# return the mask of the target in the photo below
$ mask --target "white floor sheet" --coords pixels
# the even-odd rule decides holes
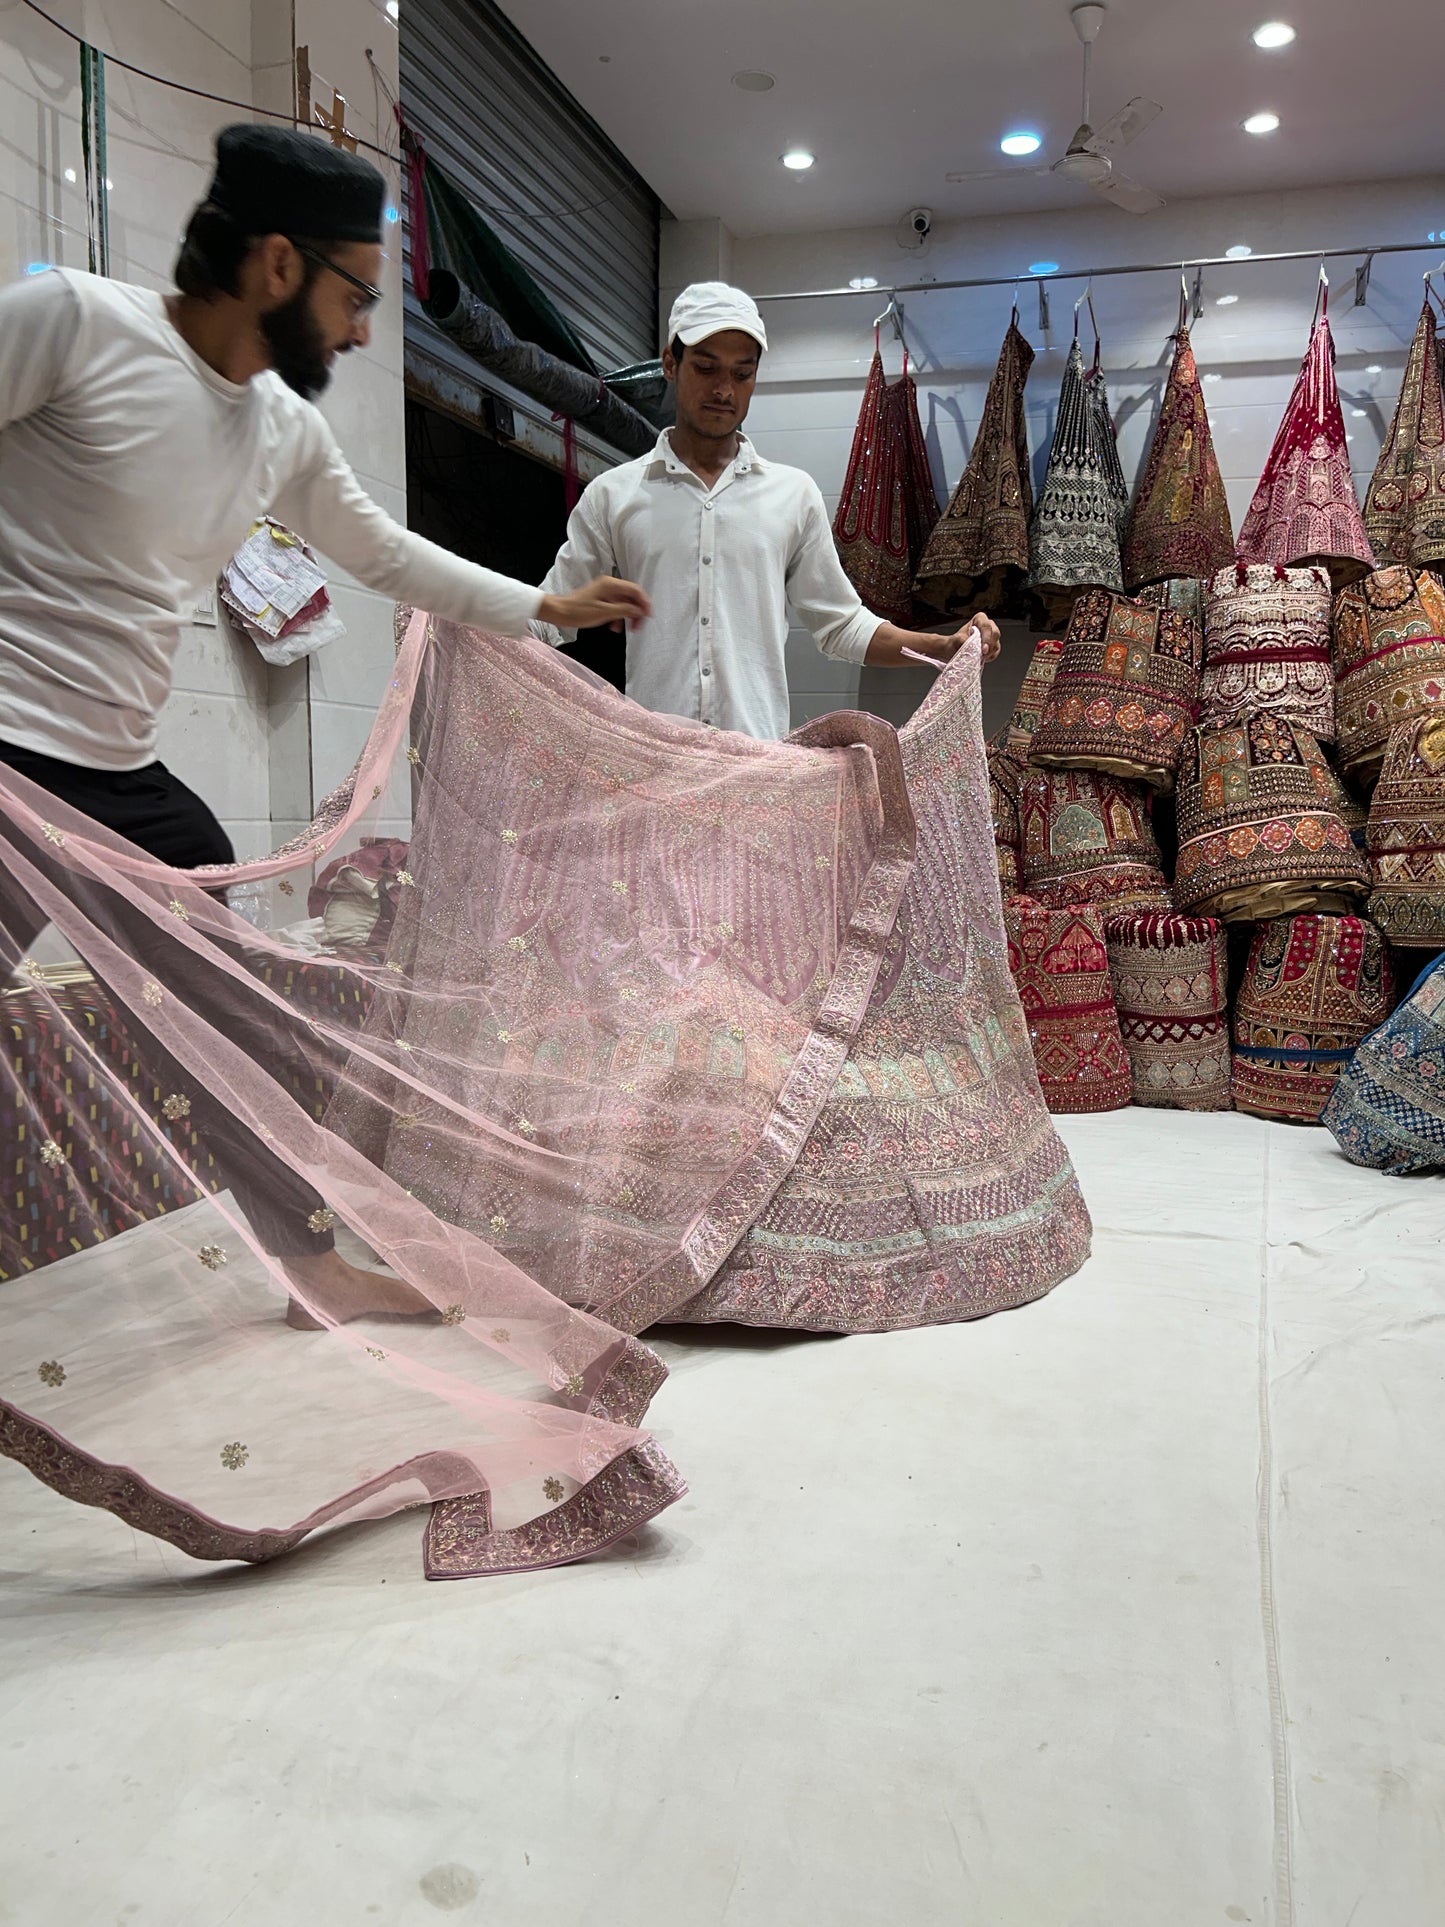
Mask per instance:
[[[1352,1169],[1319,1130],[1136,1110],[1063,1123],[1097,1226],[1091,1263],[1043,1303],[971,1326],[838,1340],[715,1331],[664,1337],[674,1376],[653,1414],[693,1493],[640,1539],[587,1566],[530,1577],[426,1585],[417,1514],[331,1535],[262,1570],[205,1567],[0,1465],[0,1922],[31,1927],[416,1927],[444,1916],[505,1927],[1227,1927],[1438,1927],[1445,1917],[1445,1179],[1394,1180]]]

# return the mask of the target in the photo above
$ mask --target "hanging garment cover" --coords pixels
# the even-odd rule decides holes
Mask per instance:
[[[1357,1164],[1400,1176],[1445,1168],[1445,956],[1430,962],[1393,1015],[1361,1042],[1352,1059],[1343,1066],[1321,1121],[1330,1130],[1347,1158]]]
[[[1182,911],[1214,916],[1230,922],[1282,917],[1303,910],[1349,911],[1368,893],[1368,869],[1335,805],[1339,785],[1312,736],[1296,725],[1259,713],[1244,724],[1222,729],[1195,728],[1186,740],[1178,793],[1179,852],[1174,881],[1175,904]]]
[[[926,543],[938,519],[939,512],[917,407],[917,393],[906,362],[899,382],[887,383],[880,352],[875,348],[833,531],[843,565],[865,605],[874,613],[900,626],[915,626],[913,585]]]
[[[1445,564],[1445,402],[1442,398],[1442,359],[1433,306],[1428,290],[1408,359],[1397,407],[1366,496],[1365,526],[1377,560],[1423,567]]]
[[[355,1106],[347,1128],[389,1174],[449,1221],[478,1227],[550,1290],[625,1328],[706,1316],[843,1329],[977,1315],[1000,1253],[1034,1296],[1057,1281],[1059,1176],[1021,1058],[1022,1030],[1002,962],[979,708],[980,648],[971,642],[945,673],[908,744],[877,718],[829,716],[777,745],[652,715],[577,676],[549,651],[516,650],[486,666],[492,723],[443,766],[490,831],[460,847],[448,798],[417,814],[411,867],[452,910],[400,937],[407,983],[486,982],[486,1008],[459,1015],[442,1004],[392,1007],[418,1057],[440,1049],[460,1080],[454,1099],[491,1120],[493,1132],[438,1140],[429,1108],[407,1129]],[[890,1196],[884,1215],[927,1273],[940,1266],[938,1241],[905,1238],[898,1212],[914,1178],[972,1225],[977,1241],[919,1309],[918,1277],[899,1270],[899,1298],[878,1298],[874,1267],[843,1229],[850,1203]],[[776,1249],[761,1227],[796,1226],[843,1170],[845,1194],[774,1273],[757,1260],[759,1297],[749,1308],[734,1280],[711,1280],[754,1228],[757,1252]],[[976,1147],[1017,1217],[994,1232],[960,1144]],[[905,1157],[886,1156],[890,1177],[859,1161],[902,1128],[900,1078],[914,1096]],[[845,812],[840,834],[812,806],[825,786]],[[1035,1234],[1027,1271],[1019,1238]]]
[[[1172,789],[1184,735],[1195,719],[1202,665],[1202,641],[1196,623],[1175,609],[1154,607],[1101,591],[1090,591],[1078,597],[1059,666],[1032,747],[1032,760],[1042,767],[1098,769],[1163,790]]]
[[[1227,501],[1187,325],[1181,325],[1146,466],[1127,527],[1123,557],[1124,579],[1131,592],[1144,585],[1171,578],[1200,580],[1213,575],[1234,557],[1234,540]]]
[[[1445,714],[1445,710],[1404,723],[1393,732],[1369,811],[1367,835],[1373,888],[1366,911],[1395,945],[1445,949]]]
[[[1121,1036],[1109,971],[1102,919],[1097,911],[1084,906],[1054,910],[1022,895],[1004,906],[1009,965],[1015,979],[1045,1103],[1056,1114],[1098,1112],[1126,1107],[1131,1101],[1131,1069]]]
[[[1077,1269],[1089,1252],[1090,1225],[1069,1159],[1040,1101],[1033,1061],[1008,961],[985,808],[979,655],[976,645],[951,663],[900,735],[908,795],[917,829],[917,854],[904,903],[863,1023],[795,1166],[714,1279],[675,1318],[830,1331],[881,1330],[973,1318],[1037,1298]]]
[[[1031,770],[1025,777],[1018,800],[1024,893],[1049,908],[1088,903],[1107,916],[1125,911],[1168,910],[1172,903],[1148,813],[1150,796],[1145,786],[1088,770]]]
[[[1430,572],[1396,565],[1380,569],[1336,596],[1334,628],[1339,754],[1344,771],[1368,784],[1377,774],[1392,731],[1400,724],[1445,703],[1445,586]]]
[[[998,615],[1018,613],[1029,566],[1029,525],[1033,507],[1024,389],[1035,352],[1018,329],[1016,314],[1007,331],[967,467],[944,513],[935,526],[922,555],[916,588],[921,599],[942,613],[963,618],[982,609]]]
[[[1044,638],[1038,640],[1023,679],[1004,741],[1006,750],[1018,763],[1026,765],[1030,761],[1033,738],[1041,721],[1064,649],[1062,640]]]
[[[1062,381],[1055,434],[1045,479],[1031,525],[1029,585],[1045,608],[1048,627],[1057,628],[1067,622],[1079,592],[1091,588],[1122,590],[1118,495],[1111,479],[1117,460],[1101,430],[1100,412],[1087,390],[1080,346],[1076,338],[1071,347]]]
[[[1306,1123],[1318,1123],[1339,1076],[1363,1038],[1389,1017],[1393,982],[1388,948],[1373,924],[1361,917],[1303,914],[1261,923],[1254,931],[1245,972],[1235,1004],[1232,1085],[1235,1108],[1259,1116]]]
[[[471,639],[439,660],[427,654],[425,622],[412,628],[360,764],[306,832],[269,859],[227,869],[175,872],[10,771],[0,771],[0,981],[17,975],[47,1033],[83,1071],[59,1112],[7,1050],[0,1063],[10,1176],[0,1202],[0,1247],[22,1245],[33,1215],[66,1220],[79,1247],[4,1284],[5,1347],[0,1357],[0,1448],[72,1500],[103,1507],[199,1558],[267,1560],[320,1526],[443,1499],[466,1504],[467,1530],[430,1538],[429,1571],[446,1577],[560,1564],[629,1533],[683,1490],[676,1473],[638,1427],[664,1369],[645,1347],[562,1303],[498,1252],[485,1233],[443,1223],[336,1128],[337,1110],[364,1103],[440,1168],[455,1145],[486,1137],[534,1155],[515,1117],[501,1125],[457,1097],[465,1053],[497,1023],[493,981],[466,937],[454,944],[452,970],[420,983],[409,972],[422,930],[482,928],[487,908],[467,885],[468,855],[496,840],[497,789],[471,781],[470,758],[506,765],[496,726],[519,690],[508,669],[526,647]],[[401,896],[384,964],[365,948],[310,964],[285,942],[235,915],[208,890],[245,884],[274,926],[297,917],[318,871],[408,818],[416,776],[422,817],[448,816],[451,870],[417,861],[394,878]],[[553,879],[580,940],[627,955],[619,907],[585,858],[605,834],[611,875],[628,876],[631,836],[585,808],[606,786],[596,762],[575,761],[544,786],[575,830],[554,844]],[[851,751],[806,758],[822,780],[811,817],[820,847],[848,847],[861,804],[863,869],[851,863],[825,913],[827,950],[809,967],[831,977],[857,884],[877,868],[879,789]],[[103,993],[108,1041],[27,952],[45,924],[70,944]],[[94,1162],[120,1198],[138,1148],[161,1179],[141,1221],[113,1236],[85,1205]],[[347,1275],[331,1249],[344,1236],[354,1257],[374,1252],[387,1271]],[[329,980],[324,1000],[290,993],[298,972]],[[585,1159],[572,1162],[570,1183],[598,1181]],[[697,811],[684,804],[668,843]]]
[[[1322,567],[1287,570],[1279,566],[1232,564],[1220,570],[1209,583],[1205,600],[1205,663],[1201,687],[1200,722],[1212,728],[1245,722],[1254,713],[1266,712],[1304,727],[1322,743],[1335,738],[1335,691],[1331,629],[1332,600],[1328,575]]]
[[[1315,324],[1308,351],[1238,541],[1239,561],[1294,566],[1320,562],[1328,568],[1337,588],[1375,566],[1354,486],[1335,372],[1335,357],[1326,308]]]
[[[1227,1012],[1227,943],[1223,927],[1215,920],[1162,913],[1109,917],[1105,929],[1111,975],[1123,1039],[1131,1064],[1135,1105],[1205,1111],[1230,1108],[1230,1057]]]

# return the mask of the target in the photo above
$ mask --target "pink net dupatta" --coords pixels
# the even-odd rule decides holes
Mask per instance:
[[[359,768],[288,850],[229,872],[172,872],[10,773],[0,773],[0,979],[9,1048],[0,1062],[7,1173],[0,1211],[6,1350],[0,1369],[0,1448],[67,1497],[103,1508],[201,1558],[267,1560],[318,1528],[437,1500],[459,1501],[434,1520],[427,1555],[431,1576],[521,1570],[570,1560],[634,1531],[684,1490],[676,1472],[639,1427],[664,1370],[651,1353],[525,1274],[484,1227],[437,1218],[418,1184],[393,1176],[337,1127],[358,1110],[440,1158],[449,1140],[492,1141],[501,1159],[537,1150],[517,1119],[465,1106],[466,1078],[445,1041],[479,1042],[496,1023],[496,978],[486,968],[416,984],[406,963],[426,930],[487,920],[486,895],[439,890],[419,857],[397,870],[391,949],[321,947],[300,916],[316,873],[372,836],[407,840],[416,786],[426,813],[426,744],[488,735],[495,682],[468,682],[472,648],[458,641],[456,675],[438,674],[424,621],[414,623]],[[500,835],[494,794],[471,788],[471,764],[433,785],[453,800],[449,828],[474,843]],[[256,907],[252,923],[207,893],[239,882]],[[328,1271],[332,1241],[360,1272]],[[59,975],[41,961],[45,946],[70,953]],[[860,812],[877,804],[856,758]],[[107,1213],[110,1190],[125,1201],[124,1230]],[[476,665],[517,645],[475,645]]]
[[[715,1279],[676,1316],[686,1320],[720,1320],[831,1331],[879,1330],[974,1318],[1037,1298],[1077,1270],[1089,1253],[1090,1223],[1072,1166],[1041,1098],[1027,1029],[1008,964],[981,727],[980,650],[974,640],[948,666],[900,737],[908,792],[917,827],[917,856],[896,931],[861,1027],[794,1168]]]
[[[1335,355],[1325,302],[1314,327],[1307,354],[1257,490],[1239,535],[1238,560],[1244,564],[1272,564],[1283,567],[1319,562],[1327,566],[1337,590],[1376,566],[1355,489],[1335,371]]]
[[[554,1295],[633,1333],[676,1314],[709,1281],[788,1175],[840,1074],[888,953],[913,859],[914,833],[896,732],[874,717],[828,716],[784,744],[770,744],[651,714],[576,673],[554,654],[437,628],[437,682],[412,849],[416,896],[399,913],[389,961],[401,971],[398,995],[376,1005],[366,1027],[382,1059],[406,1046],[425,1089],[342,1093],[330,1121],[395,1182],[444,1219],[490,1240]]]

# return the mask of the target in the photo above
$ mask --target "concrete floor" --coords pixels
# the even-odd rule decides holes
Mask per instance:
[[[672,1334],[662,1343],[676,1374],[654,1409],[658,1432],[693,1491],[642,1538],[589,1565],[531,1577],[428,1586],[420,1577],[418,1515],[333,1534],[262,1570],[206,1569],[0,1464],[0,1921],[31,1927],[412,1926],[445,1915],[494,1927],[1227,1927],[1436,1927],[1445,1917],[1445,1400],[1445,1180],[1390,1181],[1344,1165],[1327,1135],[1244,1119],[1131,1112],[1064,1123],[1096,1221],[1095,1258],[1046,1302],[972,1326],[849,1340]]]

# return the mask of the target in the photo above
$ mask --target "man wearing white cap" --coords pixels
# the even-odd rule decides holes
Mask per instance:
[[[805,472],[763,458],[742,431],[768,337],[757,306],[748,294],[718,281],[685,288],[672,308],[663,368],[676,390],[676,426],[662,433],[652,453],[605,473],[587,488],[571,518],[566,541],[542,589],[562,596],[602,573],[641,583],[653,602],[653,618],[627,633],[627,694],[646,707],[772,740],[787,734],[790,718],[785,659],[789,604],[828,657],[873,666],[906,666],[905,650],[946,661],[971,625],[980,629],[986,660],[998,654],[998,629],[981,615],[954,635],[915,634],[868,613],[839,562],[821,491]],[[532,632],[557,646],[572,636],[536,622]]]

